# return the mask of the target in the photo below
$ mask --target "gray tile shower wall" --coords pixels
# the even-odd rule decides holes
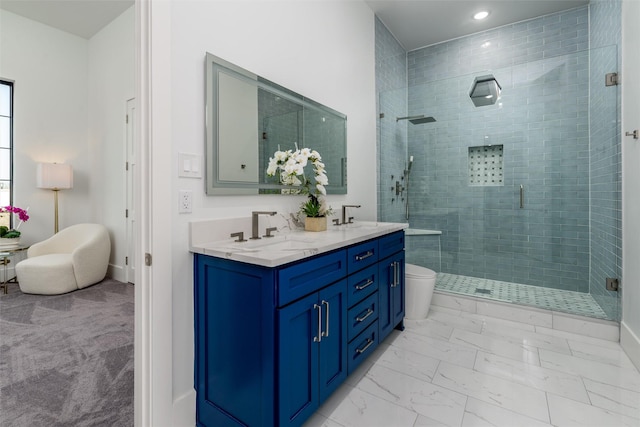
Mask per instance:
[[[589,9],[584,7],[479,33],[408,53],[408,115],[423,114],[435,116],[437,123],[408,127],[408,152],[415,157],[410,191],[412,227],[442,230],[442,272],[584,292],[589,292],[589,185]],[[469,186],[469,147],[503,145],[503,186]],[[474,78],[491,72],[503,87],[500,102],[492,106],[474,107],[467,95]],[[524,207],[520,208],[520,185],[524,188]]]

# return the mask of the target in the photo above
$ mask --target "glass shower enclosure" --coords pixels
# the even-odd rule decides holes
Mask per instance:
[[[610,320],[619,320],[619,293],[605,289],[607,278],[621,278],[621,168],[618,88],[605,85],[605,76],[617,62],[617,47],[612,46],[559,56],[498,69],[487,70],[424,83],[404,89],[379,93],[380,116],[379,217],[384,221],[409,222],[411,229],[434,232],[407,237],[407,257],[409,261],[438,271],[437,289],[471,294]],[[475,80],[493,75],[501,88],[499,94],[487,93],[485,97],[495,96],[494,102],[473,102],[470,96]],[[415,123],[400,118],[418,115],[433,116],[436,122]]]

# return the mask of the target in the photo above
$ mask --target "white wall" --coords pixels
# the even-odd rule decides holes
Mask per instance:
[[[60,228],[79,222],[86,222],[90,217],[86,208],[90,190],[87,181],[91,169],[88,164],[87,131],[88,105],[87,40],[19,16],[0,9],[0,76],[14,80],[14,204],[24,208],[29,207],[30,220],[21,226],[23,241],[30,243],[41,240],[53,234],[53,195],[51,191],[36,188],[36,163],[41,162],[71,163],[74,170],[74,189],[60,191],[59,198]]]
[[[640,290],[640,222],[640,199],[637,194],[640,183],[640,141],[628,136],[623,136],[622,144],[623,176],[623,265],[621,343],[621,344],[636,366],[640,369]],[[640,47],[640,30],[638,26],[640,19],[640,2],[625,0],[622,4],[622,133],[640,128],[640,58],[638,54]]]
[[[53,234],[53,195],[51,191],[36,188],[36,163],[41,162],[71,163],[74,171],[74,189],[59,192],[59,225],[61,229],[73,224],[84,222],[97,222],[107,225],[112,238],[111,274],[117,279],[123,280],[122,270],[125,253],[124,184],[125,122],[126,100],[134,96],[135,68],[134,30],[135,26],[134,8],[132,7],[89,40],[64,32],[0,9],[0,76],[15,81],[14,106],[14,204],[24,208],[29,207],[30,221],[21,225],[23,240],[28,243],[40,241]]]
[[[124,266],[126,251],[125,219],[126,195],[125,181],[126,101],[134,97],[135,91],[135,50],[134,46],[135,10],[132,6],[88,41],[88,103],[89,107],[88,128],[88,182],[90,199],[86,207],[91,220],[105,225],[109,230],[112,242],[112,249],[110,261],[110,276],[121,281],[125,281]]]
[[[186,0],[172,3],[171,22],[151,22],[171,27],[171,88],[172,166],[171,210],[173,217],[172,251],[173,303],[173,335],[167,338],[173,340],[173,400],[192,399],[193,381],[193,330],[192,257],[188,250],[188,221],[193,219],[248,216],[252,210],[275,210],[279,212],[296,212],[301,199],[282,196],[205,196],[203,179],[177,178],[177,153],[182,152],[204,155],[205,52],[211,53],[346,114],[348,118],[348,195],[327,197],[334,209],[347,202],[361,204],[362,208],[354,212],[357,219],[376,220],[376,162],[374,50],[374,17],[370,9],[361,1],[282,1],[202,2]],[[194,195],[193,214],[177,214],[177,196],[180,189],[192,190]],[[157,275],[151,287],[165,289]],[[153,140],[154,149],[162,149]]]

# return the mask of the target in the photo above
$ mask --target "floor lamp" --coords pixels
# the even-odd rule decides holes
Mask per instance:
[[[52,163],[39,163],[37,166],[37,187],[54,191],[54,234],[59,231],[58,224],[58,191],[64,189],[71,189],[73,186],[73,173],[71,165]]]

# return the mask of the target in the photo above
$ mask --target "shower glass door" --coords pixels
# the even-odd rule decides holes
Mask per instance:
[[[395,103],[400,91],[380,93],[380,151],[381,155],[380,178],[380,218],[388,222],[402,219],[402,210],[394,207],[409,200],[409,227],[441,231],[441,271],[460,280],[471,277],[501,282],[516,289],[518,284],[549,288],[564,296],[574,291],[576,298],[542,307],[619,321],[619,305],[617,293],[605,290],[606,277],[621,278],[621,229],[620,141],[618,119],[618,87],[604,85],[604,76],[617,62],[617,48],[612,46],[496,69],[430,82],[409,88],[405,114],[387,114],[384,108]],[[503,89],[496,104],[476,107],[469,96],[474,79],[492,73]],[[413,262],[437,270],[433,257],[433,239],[416,244],[408,237],[408,256]],[[414,156],[413,167],[408,177],[408,192],[400,195],[401,203],[390,200],[399,175],[402,188],[407,186],[403,171],[409,156]],[[395,116],[432,115],[437,122],[414,125],[405,121],[395,122]],[[408,150],[398,155],[398,162],[390,162],[388,157],[404,147]],[[540,298],[534,291],[525,304]],[[495,295],[501,299],[512,300],[512,296]],[[518,288],[517,293],[526,293],[529,288]],[[585,306],[595,301],[596,310]]]

